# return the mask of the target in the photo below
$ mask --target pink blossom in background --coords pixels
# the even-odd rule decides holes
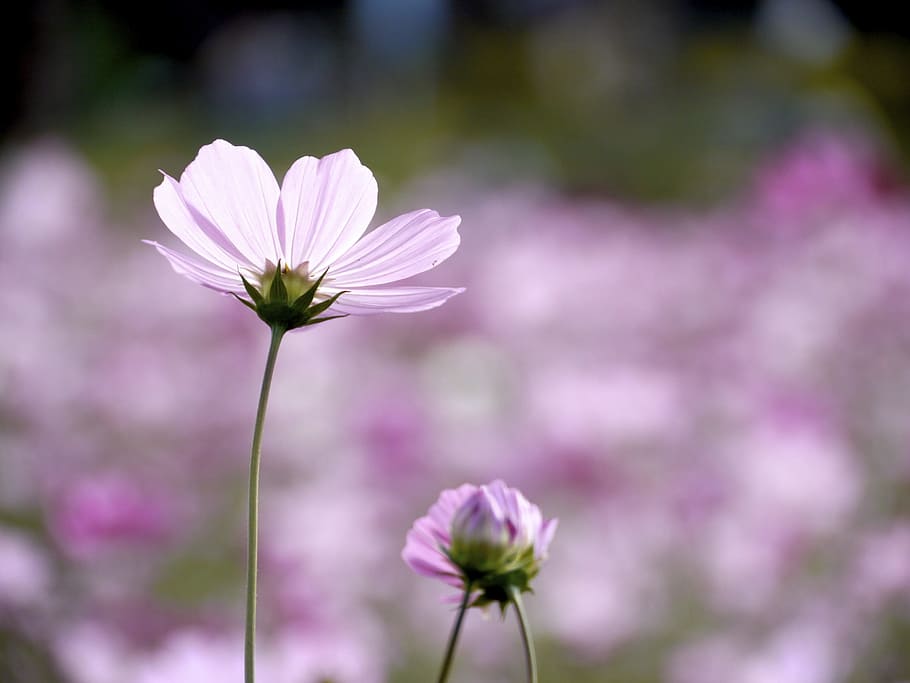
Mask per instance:
[[[854,596],[861,609],[875,609],[880,608],[891,600],[906,601],[910,598],[910,520],[904,520],[893,524],[890,528],[878,530],[870,530],[861,540],[855,554],[852,580]]]
[[[376,288],[428,270],[451,255],[459,247],[458,216],[444,218],[434,211],[424,209],[399,216],[363,236],[377,206],[377,184],[372,174],[349,149],[318,159],[306,156],[293,163],[280,188],[265,162],[253,150],[218,140],[203,148],[177,181],[167,175],[155,191],[155,205],[165,225],[197,255],[185,256],[155,242],[148,242],[167,258],[176,271],[194,281],[221,292],[247,296],[241,274],[260,284],[279,263],[304,281],[313,283],[324,271],[328,272],[317,293],[318,300],[346,291],[328,313],[363,314],[383,311],[406,312],[432,309],[463,289],[419,287]]]
[[[271,522],[263,533],[264,576],[268,577],[262,591],[264,599],[275,598],[275,608],[292,619],[311,620],[314,615],[335,613],[343,606],[353,614],[356,603],[384,594],[385,587],[376,585],[375,575],[381,571],[386,553],[379,514],[383,500],[367,487],[353,485],[351,479],[341,472],[330,478],[325,477],[290,483],[272,490],[268,500],[263,502],[263,513]],[[336,597],[327,603],[322,596],[327,592]]]
[[[137,657],[132,662],[131,679],[139,683],[179,683],[184,681],[205,680],[216,680],[232,683],[241,681],[242,659],[240,654],[242,650],[240,637],[221,637],[204,633],[186,632],[178,632],[173,634],[153,653]]]
[[[668,674],[669,683],[836,683],[844,679],[843,655],[849,650],[840,642],[837,625],[813,619],[798,618],[784,624],[764,638],[752,638],[727,635],[712,636],[681,648],[671,659]]]
[[[286,629],[274,638],[267,650],[274,674],[270,679],[278,683],[297,683],[301,681],[331,681],[339,683],[381,683],[387,680],[386,671],[389,667],[388,652],[394,645],[394,638],[387,634],[379,635],[379,625],[352,620],[348,618],[332,627],[317,627],[309,632],[298,632],[293,629]]]
[[[339,683],[379,683],[384,677],[379,673],[384,666],[376,651],[356,633],[332,632],[299,633],[292,631],[284,631],[265,641],[261,654],[261,676],[277,683],[293,683],[328,680]],[[242,651],[240,635],[228,637],[201,632],[188,631],[174,634],[154,653],[134,658],[131,663],[132,675],[131,681],[138,683],[193,683],[197,681],[222,681],[226,683],[242,681],[242,662],[237,653]]]
[[[0,166],[0,231],[4,248],[0,254],[0,263],[7,256],[19,257],[40,252],[46,254],[77,244],[88,237],[94,237],[104,223],[104,200],[99,182],[94,172],[75,150],[61,140],[47,138],[36,142],[5,158]]]
[[[164,492],[153,492],[121,476],[113,475],[96,475],[70,484],[60,497],[52,514],[51,526],[61,545],[76,556],[86,557],[99,552],[110,546],[153,543],[163,540],[168,536],[177,520],[172,516],[173,504],[169,505]]]
[[[51,644],[54,653],[61,667],[74,683],[117,683],[129,679],[129,646],[125,639],[117,632],[108,628],[102,624],[90,622],[77,622],[58,625]]]
[[[560,552],[553,555],[546,572],[539,577],[535,590],[542,615],[539,619],[543,626],[565,642],[571,643],[574,650],[589,657],[599,657],[652,632],[667,616],[669,598],[662,571],[675,549],[672,524],[651,499],[631,500],[615,493],[574,512],[571,519],[561,524]]]
[[[84,623],[62,630],[56,651],[73,683],[195,683],[199,681],[242,681],[242,634],[201,629],[177,628],[153,648],[134,648],[117,633],[95,624]],[[260,661],[263,677],[276,683],[296,683],[329,680],[341,683],[378,683],[386,678],[381,673],[386,666],[375,633],[353,623],[343,630],[325,628],[306,633],[288,628],[264,638]]]
[[[413,487],[421,486],[423,481],[420,475],[425,473],[428,454],[427,437],[431,428],[426,408],[416,400],[416,388],[396,386],[402,382],[391,381],[388,385],[380,385],[374,395],[364,397],[353,418],[355,431],[359,436],[365,451],[366,466],[380,480],[394,481],[398,487],[406,483]]]
[[[22,533],[6,529],[0,526],[0,601],[0,609],[5,610],[19,606],[39,606],[46,597],[51,586],[53,576],[50,560],[45,551],[39,544]]]
[[[897,177],[882,160],[879,152],[870,141],[857,138],[852,139],[831,132],[817,131],[804,137],[759,169],[756,180],[756,194],[763,211],[767,211],[768,231],[802,230],[821,225],[844,208],[875,209],[877,203],[896,195],[899,187]]]

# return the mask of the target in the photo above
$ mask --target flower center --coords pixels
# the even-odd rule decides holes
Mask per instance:
[[[293,302],[316,282],[316,278],[310,278],[308,262],[304,262],[292,270],[287,264],[279,262],[281,270],[281,277],[288,294],[288,301]],[[260,277],[260,290],[264,295],[269,291],[278,268],[272,264],[268,264],[266,270]]]

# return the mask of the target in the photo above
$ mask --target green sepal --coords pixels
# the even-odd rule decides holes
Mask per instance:
[[[269,290],[268,297],[269,303],[278,302],[287,303],[288,295],[286,286],[284,284],[282,277],[282,265],[279,259]]]
[[[348,317],[348,314],[339,314],[317,319],[306,322],[305,325],[313,325],[325,322],[331,320],[335,319]]]
[[[240,272],[240,276],[246,291],[256,306],[260,305],[265,301],[262,295]]]
[[[329,269],[326,269],[312,285],[292,303],[292,307],[302,313],[305,312],[312,302],[318,288],[321,284]]]
[[[246,306],[258,314],[257,306],[250,302],[242,298],[235,293],[231,293],[238,301]]]
[[[308,317],[314,317],[322,313],[332,306],[341,295],[349,292],[349,290],[343,290],[323,301],[310,307],[307,311]]]
[[[255,308],[259,318],[270,325],[278,325],[288,330],[315,324],[342,317],[346,317],[346,314],[333,315],[321,318],[314,317],[331,305],[332,300],[327,300],[302,312],[284,302],[268,302]],[[333,297],[334,300],[340,294]]]
[[[471,607],[486,607],[492,604],[498,604],[503,615],[508,606],[512,602],[511,591],[515,589],[522,593],[533,592],[530,586],[530,582],[537,573],[535,566],[529,572],[524,569],[518,569],[502,572],[487,572],[471,571],[461,568],[462,575],[466,583],[470,582],[471,586],[479,592],[471,603]]]
[[[291,304],[288,299],[290,295],[288,286],[284,281],[285,276],[296,277],[298,273],[287,273],[280,260],[269,284],[267,296],[240,274],[244,287],[252,302],[243,299],[235,294],[234,296],[257,314],[260,319],[270,326],[276,326],[286,331],[347,316],[344,314],[316,317],[327,311],[346,291],[342,291],[316,304],[311,304],[328,272],[328,268],[299,296]],[[267,281],[267,276],[262,279]]]
[[[300,326],[301,323],[299,314],[284,303],[280,302],[267,302],[257,307],[256,311],[259,318],[271,326],[276,325],[289,329]]]

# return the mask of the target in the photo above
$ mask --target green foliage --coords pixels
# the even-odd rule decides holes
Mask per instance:
[[[210,550],[202,548],[175,557],[160,573],[153,588],[153,593],[162,600],[182,607],[204,604],[215,601],[235,598],[238,592],[238,587],[243,585],[243,569],[233,556],[228,558]]]
[[[4,683],[65,683],[66,679],[59,670],[50,654],[38,644],[28,639],[22,632],[6,627],[0,621],[0,680]]]

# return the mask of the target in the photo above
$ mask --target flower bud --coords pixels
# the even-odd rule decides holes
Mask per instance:
[[[483,486],[465,484],[458,488],[444,491],[426,515],[417,520],[408,534],[402,557],[416,573],[436,578],[456,587],[469,589],[476,595],[471,604],[478,607],[498,602],[503,607],[509,603],[515,590],[521,592],[530,591],[530,581],[535,577],[544,561],[557,524],[555,519],[544,520],[538,507],[527,500],[521,492],[498,480]]]
[[[495,572],[508,562],[513,550],[511,546],[511,536],[504,510],[484,487],[480,487],[456,512],[452,521],[451,532],[452,542],[449,552],[452,561],[466,572],[472,574],[484,574]]]

